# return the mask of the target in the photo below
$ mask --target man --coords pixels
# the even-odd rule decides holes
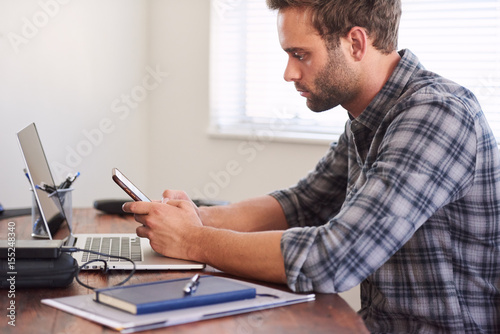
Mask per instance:
[[[361,283],[362,317],[371,332],[395,333],[438,332],[461,333],[500,332],[500,156],[494,137],[474,96],[465,88],[425,70],[410,50],[396,51],[401,1],[339,0],[268,0],[269,8],[278,9],[278,28],[280,44],[289,57],[284,79],[293,82],[311,110],[319,112],[341,104],[351,115],[343,134],[311,173],[292,188],[222,207],[196,207],[184,192],[166,190],[161,203],[126,203],[123,210],[136,213],[136,220],[144,225],[137,228],[137,235],[150,238],[153,248],[164,255],[203,262],[233,274],[267,281],[287,283],[293,291],[341,292]]]

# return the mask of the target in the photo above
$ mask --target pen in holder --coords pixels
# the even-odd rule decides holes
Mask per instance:
[[[44,222],[41,216],[41,213],[36,200],[34,193],[32,195],[32,206],[31,210],[32,222],[32,237],[38,238],[42,238],[46,239],[49,238]],[[34,192],[33,188],[31,191]]]
[[[67,224],[72,228],[72,216],[73,212],[72,207],[72,194],[73,188],[68,188],[64,189],[57,189],[47,196],[53,201],[57,208],[64,216],[59,215],[55,217],[44,217],[48,220],[48,224],[51,230],[52,234],[54,234],[63,222],[65,217]],[[34,195],[33,194],[32,209],[32,236],[38,238],[49,238],[49,236]]]

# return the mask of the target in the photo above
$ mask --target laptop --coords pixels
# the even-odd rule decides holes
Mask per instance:
[[[200,263],[165,257],[151,249],[149,239],[138,237],[135,233],[105,234],[74,234],[71,224],[71,219],[65,220],[67,216],[64,211],[60,196],[51,196],[45,191],[36,186],[42,185],[55,186],[53,178],[35,124],[32,123],[17,133],[18,139],[27,170],[27,175],[31,184],[35,200],[40,212],[40,226],[34,227],[34,237],[43,237],[54,240],[55,236],[63,242],[63,247],[73,247],[83,249],[90,249],[101,253],[121,256],[132,259],[135,263],[137,270],[179,270],[202,269],[206,266]],[[101,258],[106,260],[108,269],[130,270],[134,265],[129,261],[96,255],[85,252],[76,252],[71,255],[77,260],[79,267],[89,261]],[[82,267],[83,270],[101,269],[104,265],[100,260]]]

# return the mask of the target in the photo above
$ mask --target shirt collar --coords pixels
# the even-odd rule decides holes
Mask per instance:
[[[351,119],[353,124],[357,123],[373,131],[377,129],[388,111],[395,105],[402,94],[408,82],[416,69],[423,69],[423,68],[418,59],[410,50],[405,49],[398,52],[400,53],[401,59],[393,72],[383,87],[363,112],[355,119]]]

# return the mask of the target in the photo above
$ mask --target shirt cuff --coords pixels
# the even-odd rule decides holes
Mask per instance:
[[[324,248],[315,246],[315,241],[318,236],[319,231],[319,227],[300,227],[288,229],[284,232],[281,241],[281,251],[284,259],[285,271],[288,286],[292,291],[299,292],[308,292],[313,291],[323,293],[336,293],[333,282],[333,277],[329,277],[325,268],[325,259]]]

